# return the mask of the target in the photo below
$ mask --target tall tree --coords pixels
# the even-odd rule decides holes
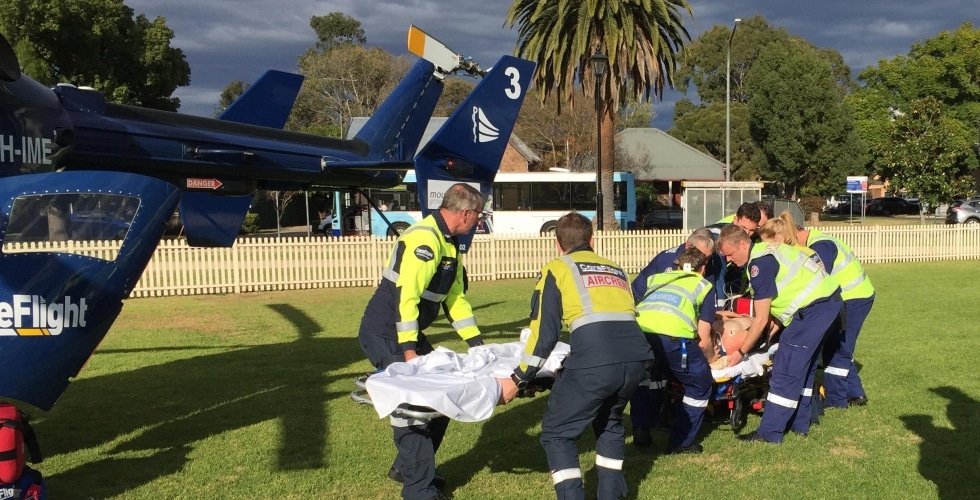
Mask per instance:
[[[685,92],[692,87],[696,89],[699,104],[675,106],[674,126],[670,134],[723,162],[726,157],[726,89],[728,45],[731,40],[730,89],[731,178],[735,180],[759,180],[764,161],[749,132],[747,104],[749,100],[747,80],[750,71],[762,52],[772,45],[798,44],[815,49],[819,57],[827,62],[833,79],[842,95],[848,93],[856,86],[850,75],[850,68],[844,64],[842,56],[832,49],[819,50],[807,41],[788,32],[785,28],[772,26],[763,16],[756,16],[742,21],[733,36],[732,26],[716,25],[685,48],[682,59],[683,63],[677,73],[678,87]]]
[[[475,85],[471,80],[461,77],[455,76],[451,76],[445,80],[444,87],[432,116],[443,117],[447,117],[451,115],[472,91]]]
[[[665,86],[673,86],[673,74],[678,65],[677,54],[690,37],[682,22],[683,12],[693,17],[690,5],[684,0],[515,0],[509,10],[505,23],[512,27],[519,24],[517,54],[538,63],[535,85],[542,99],[553,93],[557,95],[556,106],[574,106],[574,89],[579,83],[601,103],[601,134],[602,156],[599,160],[601,186],[604,197],[602,210],[605,229],[612,227],[615,221],[612,215],[612,175],[615,168],[614,129],[620,103],[626,95],[661,97]],[[601,79],[600,96],[594,96],[596,77],[589,60],[597,50],[608,56],[607,76]]]
[[[519,137],[543,159],[539,167],[543,170],[551,168],[564,168],[578,172],[595,172],[595,148],[596,116],[592,107],[580,106],[570,109],[566,108],[562,117],[558,113],[557,97],[553,93],[544,100],[525,100],[520,111],[514,132]],[[584,99],[580,89],[574,89],[579,99]]]
[[[801,195],[824,195],[837,192],[847,176],[863,169],[862,146],[854,127],[853,112],[843,99],[830,63],[811,45],[791,42],[783,44],[770,44],[761,53],[747,76],[749,128],[751,136],[762,152],[764,178],[781,184],[784,195],[795,198]]]
[[[171,94],[179,87],[190,83],[190,69],[181,50],[170,46],[174,34],[161,16],[150,21],[142,14],[134,18],[134,11],[119,0],[6,0],[0,4],[0,29],[12,44],[24,64],[25,73],[43,84],[69,83],[90,86],[102,91],[110,102],[139,105],[176,112],[181,102]]]
[[[971,153],[962,123],[955,119],[943,116],[943,107],[940,101],[932,96],[911,101],[910,110],[897,117],[891,124],[887,141],[879,154],[883,168],[882,173],[890,182],[890,187],[896,191],[904,190],[919,197],[920,203],[935,207],[939,204],[950,200],[958,193],[966,192],[973,180],[970,176],[964,160]],[[919,217],[924,224],[924,213]]]
[[[710,156],[723,162],[726,157],[725,127],[726,123],[726,111],[724,102],[696,105],[689,100],[683,99],[676,104],[674,110],[674,126],[668,134]],[[759,163],[759,150],[753,143],[749,133],[748,110],[745,104],[733,103],[730,110],[731,132],[731,149],[730,154],[732,166],[731,177],[733,181],[760,180]]]
[[[732,26],[716,25],[685,47],[683,52],[682,63],[677,72],[677,83],[680,90],[685,92],[692,86],[696,89],[699,102],[710,104],[720,103],[724,104],[726,100],[726,67],[729,40],[731,40],[731,102],[744,104],[748,102],[745,84],[747,74],[762,50],[772,43],[783,43],[792,37],[783,27],[774,27],[763,17],[758,15],[742,21],[733,37]]]
[[[310,21],[310,25],[317,35],[316,49],[329,50],[345,44],[364,45],[367,41],[360,21],[341,12],[333,12],[323,16],[313,16]]]
[[[652,104],[649,100],[641,100],[633,96],[626,96],[626,99],[621,103],[616,122],[617,128],[617,132],[630,128],[646,128],[650,127],[650,123],[656,116],[656,112]]]
[[[891,142],[892,121],[901,116],[906,116],[913,107],[912,102],[918,99],[935,98],[942,105],[942,118],[960,121],[960,126],[951,128],[949,132],[958,134],[958,140],[945,143],[957,146],[974,142],[977,119],[980,114],[980,31],[970,23],[965,23],[953,31],[943,31],[933,38],[913,45],[907,56],[899,56],[889,60],[881,60],[877,66],[865,69],[858,77],[867,84],[848,98],[854,107],[863,139],[869,145],[871,169],[884,176],[889,166],[882,156]],[[950,157],[958,158],[963,168],[976,169],[978,155],[960,155],[958,151],[949,151]]]
[[[234,80],[227,85],[221,92],[218,105],[215,111],[215,116],[219,115],[239,97],[245,92],[245,91],[251,85],[241,80]]]
[[[352,118],[358,116],[370,116],[408,71],[408,62],[402,58],[398,58],[379,48],[369,48],[348,44],[326,51],[309,50],[299,58],[299,65],[305,79],[287,125],[287,129],[313,132],[320,130],[329,130],[342,137],[347,131]]]

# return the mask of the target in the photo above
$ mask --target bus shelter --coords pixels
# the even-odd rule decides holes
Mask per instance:
[[[717,223],[721,219],[734,214],[740,205],[745,202],[760,201],[763,183],[758,181],[739,181],[735,182],[715,181],[683,181],[681,203],[684,210],[683,229],[687,231]]]

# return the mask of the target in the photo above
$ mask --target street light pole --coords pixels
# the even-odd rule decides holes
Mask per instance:
[[[730,182],[731,178],[730,140],[730,103],[731,99],[730,80],[730,74],[731,46],[735,31],[741,20],[739,17],[734,20],[734,25],[728,41],[726,63],[726,163],[725,167],[726,175],[726,182]]]
[[[601,84],[602,77],[604,73],[608,59],[597,47],[595,52],[590,60],[594,72],[595,80],[595,99],[597,120],[596,179],[596,214],[597,230],[603,230],[604,226],[603,221],[603,197],[601,185],[601,147],[602,139],[601,135],[602,113]]]

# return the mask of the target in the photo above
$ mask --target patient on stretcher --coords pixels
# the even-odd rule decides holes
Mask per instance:
[[[709,364],[712,370],[712,376],[716,380],[733,378],[740,375],[747,376],[756,376],[761,375],[775,348],[770,348],[772,333],[777,329],[776,325],[770,325],[770,335],[756,346],[744,346],[745,339],[752,322],[752,317],[738,314],[728,311],[721,311],[712,325],[716,356],[709,360]],[[749,355],[741,362],[729,368],[727,353],[734,352],[741,349]]]

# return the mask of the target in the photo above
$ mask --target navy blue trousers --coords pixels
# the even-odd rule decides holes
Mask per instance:
[[[696,339],[680,339],[664,335],[658,335],[661,343],[662,353],[673,376],[684,387],[684,394],[680,408],[682,413],[678,414],[670,430],[670,447],[686,447],[693,444],[704,417],[705,410],[709,402],[713,381],[708,363],[698,344]],[[686,360],[682,356],[686,350]]]
[[[823,356],[824,370],[823,384],[826,394],[824,405],[842,408],[848,406],[848,399],[866,396],[853,357],[857,339],[874,302],[874,295],[868,298],[844,300],[844,306],[846,322],[845,327],[834,339],[828,338],[824,346]]]
[[[404,479],[402,490],[402,498],[406,500],[420,500],[432,498],[440,493],[432,484],[435,476],[435,454],[441,444],[449,423],[449,417],[442,417],[427,421],[391,417],[394,442],[397,452],[393,467],[399,471]],[[404,353],[397,341],[374,334],[361,331],[359,335],[360,344],[367,358],[376,369],[383,369],[392,363],[404,361]],[[425,335],[420,332],[416,350],[419,355],[429,354],[433,349]]]
[[[597,499],[611,500],[623,497],[629,492],[622,469],[625,452],[625,433],[622,423],[624,409],[635,389],[646,373],[643,362],[635,361],[588,368],[561,370],[556,378],[543,419],[540,442],[545,451],[558,500],[582,500],[586,499],[578,455],[577,441],[590,425],[596,437],[596,459],[598,482]]]
[[[761,423],[756,432],[766,441],[780,443],[788,429],[803,434],[808,433],[811,421],[811,407],[812,393],[821,346],[825,336],[833,328],[839,328],[838,321],[843,305],[838,295],[807,306],[796,313],[793,320],[780,334],[779,347],[774,357],[770,386]]]

